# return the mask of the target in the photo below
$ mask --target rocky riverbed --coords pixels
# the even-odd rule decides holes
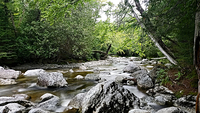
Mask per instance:
[[[142,59],[135,57],[123,58],[125,57],[109,57],[108,59],[104,60],[81,63],[62,65],[53,64],[37,65],[28,65],[28,64],[16,67],[12,67],[11,69],[0,67],[0,112],[5,113],[27,112],[28,113],[49,113],[54,112],[75,113],[79,112],[84,113],[152,113],[195,113],[194,109],[196,97],[188,95],[184,97],[178,98],[175,97],[173,92],[165,87],[160,85],[158,81],[156,81],[157,74],[155,73],[160,69],[156,65],[157,61],[149,61],[146,59]],[[170,66],[170,64],[166,64],[166,68]]]

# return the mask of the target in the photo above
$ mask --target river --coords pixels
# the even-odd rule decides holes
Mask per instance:
[[[62,112],[69,102],[75,95],[79,93],[88,91],[91,87],[95,86],[98,82],[97,81],[89,80],[82,79],[82,81],[74,78],[78,75],[86,76],[86,75],[91,73],[95,73],[95,70],[98,70],[99,72],[110,73],[110,76],[106,78],[111,79],[113,74],[114,75],[130,75],[127,73],[123,73],[123,70],[130,62],[140,66],[143,68],[145,68],[149,71],[151,70],[152,66],[141,65],[140,62],[142,61],[135,61],[136,57],[126,58],[121,58],[123,57],[118,58],[113,57],[107,61],[110,63],[100,63],[105,61],[95,61],[84,63],[88,67],[87,70],[82,70],[76,67],[72,68],[73,72],[69,71],[71,70],[70,68],[66,68],[48,69],[45,71],[52,72],[62,72],[68,83],[68,87],[62,88],[46,88],[40,87],[36,85],[37,81],[37,77],[23,77],[25,76],[20,77],[16,80],[17,84],[14,85],[0,86],[0,96],[11,96],[14,94],[26,94],[30,96],[31,97],[31,101],[36,103],[40,101],[40,97],[44,94],[47,93],[51,93],[61,98],[61,107],[55,112]],[[147,95],[143,92],[145,91],[138,90],[137,86],[132,86],[124,85],[123,87],[127,89],[138,97],[141,98],[145,96]],[[166,106],[161,106],[154,103],[149,103],[154,109],[158,110],[164,107]],[[21,70],[20,71],[24,72],[27,70]]]

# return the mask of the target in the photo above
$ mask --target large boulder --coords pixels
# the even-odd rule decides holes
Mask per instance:
[[[142,75],[137,77],[137,84],[140,88],[145,89],[149,89],[153,87],[154,87],[154,85],[153,81],[148,74],[144,74]]]
[[[66,84],[68,84],[63,76],[63,74],[59,72],[44,72],[46,73],[42,73],[38,76],[38,80],[37,84],[40,86],[45,87],[64,87],[68,85]]]
[[[139,108],[139,100],[134,94],[129,91],[125,89],[120,85],[114,82],[110,81],[106,81],[98,84],[94,87],[84,94],[80,94],[79,97],[74,97],[76,98],[72,100],[74,104],[75,103],[79,103],[74,107],[81,107],[79,108],[82,112],[83,113],[93,113],[91,112],[100,113],[127,113],[129,110],[135,108],[133,109]],[[74,102],[74,100],[76,100],[79,102]],[[71,103],[68,107],[72,106]]]
[[[139,70],[140,70],[142,69],[138,66],[133,64],[130,64],[126,66],[123,70],[123,72],[133,73]]]
[[[11,79],[16,79],[21,75],[21,71],[17,71],[10,69],[5,69],[2,67],[0,67],[0,78]]]
[[[31,69],[33,70],[28,70],[23,74],[26,76],[38,76],[43,73],[46,73],[46,71],[42,69]]]
[[[45,94],[40,97],[41,101],[42,102],[38,102],[40,103],[35,107],[40,108],[44,110],[53,111],[55,111],[57,109],[60,102],[60,101],[59,97],[56,96],[52,94],[48,93]]]

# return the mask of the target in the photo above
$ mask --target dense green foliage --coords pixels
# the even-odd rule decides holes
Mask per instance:
[[[60,6],[53,7],[58,1],[55,3],[51,3],[52,7],[48,8],[48,10],[44,10],[44,7],[48,7],[41,2],[43,1],[11,1],[1,1],[0,10],[1,15],[5,15],[0,17],[1,22],[0,29],[1,30],[0,37],[1,38],[0,45],[0,60],[1,60],[0,64],[8,64],[8,59],[15,60],[16,63],[19,62],[23,63],[28,62],[42,62],[47,60],[52,61],[58,61],[66,59],[90,59],[92,53],[91,51],[94,47],[93,39],[95,39],[93,34],[95,23],[97,20],[99,8],[101,3],[96,1],[86,2],[81,1],[82,4],[73,3],[69,2],[70,6],[68,4],[67,8],[60,10],[60,15],[56,12],[50,12],[57,8],[62,8],[62,5]]]
[[[148,36],[146,30],[140,27],[135,18],[133,18],[129,8],[127,8],[123,2],[114,10],[114,5],[110,2],[106,3],[98,0],[86,0],[68,1],[58,0],[54,1],[48,0],[32,0],[28,1],[8,0],[0,0],[0,15],[1,13],[0,22],[0,64],[4,64],[10,61],[24,63],[26,62],[61,61],[69,59],[80,59],[89,60],[94,58],[92,50],[106,51],[110,43],[112,46],[109,52],[111,54],[115,54],[129,56],[136,55],[149,58],[163,56],[155,46]],[[149,25],[153,26],[152,28],[156,34],[172,52],[178,62],[183,67],[192,65],[193,49],[194,24],[196,8],[196,0],[159,0],[161,1],[153,0],[149,0],[148,9],[141,18],[145,24],[145,16],[149,18],[151,23]],[[107,6],[108,8],[105,12],[108,18],[106,21],[98,21],[100,10]],[[111,15],[114,15],[117,19],[113,22],[111,22]]]
[[[147,14],[150,18],[154,26],[156,26],[156,34],[164,41],[166,45],[170,48],[180,65],[186,65],[190,64],[190,66],[193,62],[193,44],[195,19],[196,7],[196,1],[194,0],[186,0],[188,1],[182,0],[164,0],[160,1],[154,0],[150,0],[150,1]]]

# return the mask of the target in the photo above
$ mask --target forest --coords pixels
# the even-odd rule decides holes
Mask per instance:
[[[169,62],[175,65],[172,70],[178,70],[176,79],[193,79],[193,86],[197,91],[197,83],[198,79],[196,73],[193,61],[194,57],[194,49],[195,17],[198,11],[200,12],[200,0],[150,0],[142,3],[138,0],[122,0],[115,9],[114,3],[103,0],[0,0],[0,65],[6,65],[10,66],[28,63],[61,63],[97,60],[101,59],[107,55],[130,56],[137,56],[148,59],[152,58],[165,56],[167,59],[161,61],[165,63]],[[100,20],[101,16],[99,12],[103,11],[108,18],[104,21]],[[162,79],[169,81],[170,77],[162,76]],[[142,8],[141,4],[145,4],[146,8]],[[113,22],[111,17],[116,18]],[[108,7],[106,10],[102,10],[106,7]]]

